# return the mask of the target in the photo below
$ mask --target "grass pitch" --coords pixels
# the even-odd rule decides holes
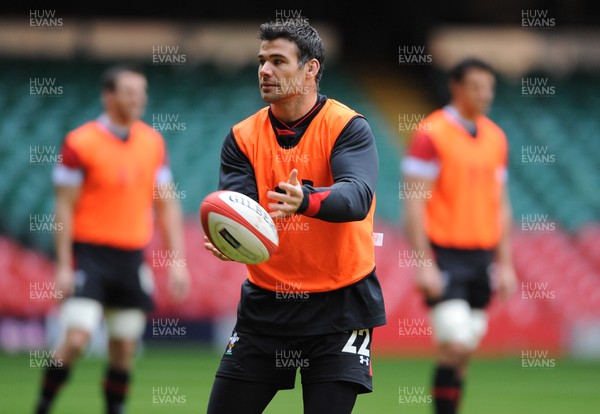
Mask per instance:
[[[462,414],[535,414],[596,413],[600,404],[600,361],[582,361],[570,359],[556,359],[545,367],[524,367],[521,358],[491,359],[475,358],[472,362],[468,379],[465,385]],[[137,358],[127,409],[127,414],[170,413],[204,413],[215,373],[221,354],[211,349],[197,347],[156,347],[146,346]],[[433,362],[423,358],[381,356],[373,355],[374,393],[359,396],[354,414],[384,414],[389,413],[432,414],[429,386]],[[42,371],[36,364],[36,357],[26,353],[10,354],[0,353],[0,414],[32,413]],[[95,354],[81,359],[72,372],[71,379],[57,399],[54,409],[56,414],[103,414],[103,401],[100,387],[105,367],[105,359]],[[297,375],[296,389],[279,392],[264,413],[270,414],[301,414],[302,408],[300,376]]]

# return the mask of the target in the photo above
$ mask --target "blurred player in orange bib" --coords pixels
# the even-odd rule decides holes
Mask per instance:
[[[141,120],[147,100],[147,81],[145,75],[134,67],[118,66],[107,70],[103,77],[102,92],[104,113],[69,133],[63,143],[61,163],[56,166],[53,175],[56,192],[55,208],[57,221],[63,224],[63,230],[56,235],[56,288],[67,298],[61,305],[61,321],[67,329],[53,356],[59,362],[45,371],[36,410],[38,414],[49,412],[56,395],[67,380],[72,367],[85,349],[104,316],[109,338],[109,361],[103,385],[107,414],[123,413],[137,344],[145,329],[147,312],[153,310],[152,291],[152,272],[144,261],[144,249],[152,238],[155,216],[169,250],[184,257],[183,215],[177,198],[169,195],[157,198],[156,184],[166,184],[160,188],[168,188],[173,176],[167,162],[166,146],[161,135]],[[170,268],[170,292],[175,299],[182,299],[188,290],[189,276],[184,266]]]
[[[417,189],[425,197],[406,197],[405,221],[407,236],[412,248],[431,265],[416,268],[416,281],[422,292],[429,308],[436,346],[437,362],[433,382],[433,393],[435,414],[452,414],[458,412],[468,362],[487,328],[486,308],[495,289],[502,298],[508,298],[515,290],[516,278],[511,259],[510,236],[512,217],[507,185],[508,144],[504,132],[485,115],[494,97],[495,74],[491,66],[477,58],[461,61],[450,73],[449,82],[451,102],[422,120],[422,126],[412,135],[402,166],[405,183],[404,188]]]
[[[382,291],[375,270],[373,227],[378,171],[378,155],[373,134],[365,117],[337,101],[319,93],[319,81],[323,72],[324,45],[316,30],[306,22],[265,23],[259,27],[258,76],[261,98],[270,105],[232,127],[222,146],[219,189],[239,191],[259,202],[275,219],[279,236],[279,249],[267,262],[247,266],[249,278],[243,283],[236,324],[217,371],[208,407],[208,414],[261,413],[279,390],[294,388],[296,372],[300,370],[305,414],[346,414],[351,412],[358,394],[372,392],[371,347],[374,328],[386,323]],[[207,240],[206,247],[221,259],[225,259]]]

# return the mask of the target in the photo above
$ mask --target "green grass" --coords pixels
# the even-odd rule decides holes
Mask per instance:
[[[584,361],[557,359],[554,367],[543,369],[522,368],[519,356],[513,359],[473,359],[465,389],[462,414],[535,414],[596,413],[600,404],[600,361]],[[127,414],[170,413],[204,413],[220,354],[208,349],[146,347],[137,359],[128,407]],[[412,405],[400,402],[400,390],[416,390],[423,393],[422,400],[427,399],[432,363],[429,359],[381,357],[373,356],[374,393],[359,396],[354,413],[359,414],[401,413],[414,414],[432,413],[430,404],[423,403]],[[31,413],[41,377],[41,369],[30,367],[29,353],[9,355],[0,353],[0,413],[14,414]],[[89,356],[80,360],[73,370],[71,380],[57,399],[54,413],[67,414],[103,414],[103,404],[100,385],[105,365],[103,357]],[[269,414],[291,414],[302,413],[301,389],[298,375],[295,389],[279,392],[265,412]],[[153,400],[153,390],[160,386],[171,397],[171,403],[160,404]],[[176,393],[169,387],[178,387]]]

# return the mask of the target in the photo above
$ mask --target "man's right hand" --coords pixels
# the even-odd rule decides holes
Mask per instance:
[[[416,271],[416,283],[420,290],[424,293],[427,298],[434,300],[440,298],[443,293],[444,285],[440,270],[434,263],[429,266],[418,267]]]
[[[204,242],[204,247],[208,250],[213,253],[214,256],[224,261],[232,261],[231,259],[224,255],[217,249],[212,244],[209,240],[207,236],[204,236],[205,244]]]
[[[57,297],[63,299],[63,300],[72,295],[74,291],[75,283],[74,270],[69,266],[64,266],[58,265],[55,271],[55,284],[54,289]]]

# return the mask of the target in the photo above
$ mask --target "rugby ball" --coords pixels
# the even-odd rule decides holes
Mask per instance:
[[[268,260],[278,247],[279,240],[275,223],[266,210],[258,203],[251,198],[239,192],[224,190],[220,190],[209,194],[203,199],[200,208],[200,218],[204,232],[212,244],[223,254],[234,261],[247,264],[257,264]]]

